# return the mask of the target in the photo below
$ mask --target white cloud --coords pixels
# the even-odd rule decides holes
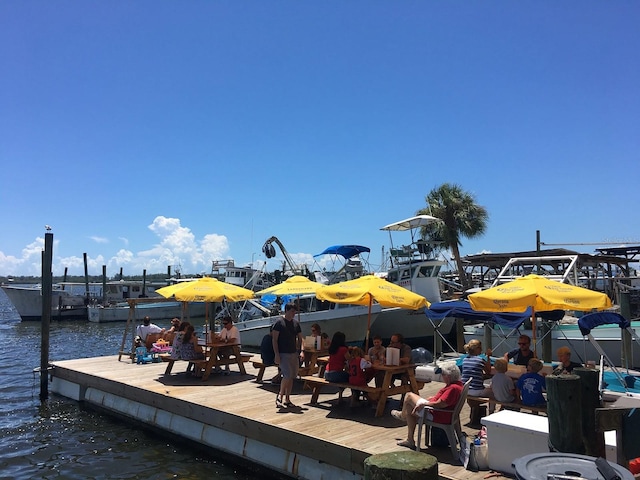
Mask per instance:
[[[20,256],[7,255],[0,251],[0,271],[2,275],[25,275],[40,276],[42,271],[42,252],[44,249],[44,238],[38,236],[34,241],[22,249]],[[54,251],[57,244],[54,240]]]
[[[190,228],[181,226],[180,219],[159,216],[147,227],[158,237],[158,243],[146,249],[135,252],[129,248],[129,240],[123,236],[118,238],[126,245],[114,254],[109,252],[99,253],[94,256],[87,255],[87,269],[90,275],[101,275],[103,265],[107,265],[107,275],[111,277],[117,274],[122,267],[125,275],[141,275],[146,268],[147,273],[159,273],[167,271],[167,267],[171,266],[173,271],[178,267],[185,273],[210,272],[212,259],[229,259],[229,243],[226,236],[213,233],[205,235],[201,240],[197,239]],[[38,237],[23,249],[20,256],[12,256],[0,251],[0,275],[17,275],[40,276],[44,238]],[[84,275],[84,256],[57,256],[59,240],[54,240],[53,274],[57,276],[64,274],[65,267],[69,275]],[[90,239],[106,247],[109,243],[107,238],[90,235]]]

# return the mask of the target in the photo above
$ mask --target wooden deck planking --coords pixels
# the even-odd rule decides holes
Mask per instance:
[[[248,428],[261,441],[278,446],[291,445],[292,441],[299,443],[310,456],[335,460],[336,456],[345,457],[345,447],[351,452],[351,458],[340,459],[346,469],[351,461],[360,464],[367,455],[404,450],[395,443],[406,436],[406,425],[392,418],[389,413],[392,408],[400,408],[399,394],[388,401],[384,417],[376,418],[374,409],[368,406],[350,408],[348,395],[342,405],[337,406],[338,390],[329,388],[321,393],[318,405],[310,405],[311,390],[303,388],[302,382],[296,381],[291,399],[298,406],[293,413],[275,407],[275,397],[279,387],[267,381],[261,384],[254,382],[258,372],[250,362],[245,364],[248,373],[243,377],[233,365],[231,375],[212,374],[207,381],[184,375],[187,362],[177,362],[171,375],[163,375],[166,363],[138,365],[123,361],[118,362],[116,357],[101,357],[52,363],[73,371],[71,376],[84,376],[82,384],[111,391],[115,394],[132,396],[131,389],[136,389],[133,398],[142,403],[149,403],[161,408],[188,409],[191,414],[205,421],[239,433]],[[455,480],[461,479],[481,480],[488,472],[471,472],[454,463],[449,448],[422,447],[422,451],[438,457],[440,477]],[[463,429],[471,436],[479,429],[465,426],[470,415],[466,404],[462,412]],[[421,392],[424,397],[434,394],[443,384],[433,382],[425,385]],[[218,410],[232,415],[219,414]],[[159,401],[156,394],[164,397]]]

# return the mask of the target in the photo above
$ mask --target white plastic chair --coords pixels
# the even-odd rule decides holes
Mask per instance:
[[[422,435],[423,425],[425,426],[425,444],[427,444],[431,431],[431,427],[435,427],[443,429],[447,436],[454,459],[459,458],[458,445],[462,448],[461,442],[462,440],[462,431],[460,421],[460,413],[467,397],[471,379],[464,384],[461,395],[454,409],[453,410],[437,409],[429,407],[423,408],[418,415],[418,434],[416,446],[416,451],[420,451],[421,439]],[[434,422],[426,418],[426,411],[437,412],[435,411],[451,412],[451,422],[446,424]]]

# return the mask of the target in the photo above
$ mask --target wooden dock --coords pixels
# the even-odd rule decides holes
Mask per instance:
[[[164,376],[165,363],[138,365],[125,360],[118,361],[118,355],[53,362],[51,389],[54,393],[88,403],[117,415],[134,418],[153,427],[165,430],[290,476],[303,479],[334,478],[362,479],[364,472],[364,461],[369,455],[405,450],[395,444],[406,436],[406,425],[390,416],[390,410],[400,408],[400,396],[389,399],[384,417],[376,418],[370,406],[351,408],[347,402],[337,406],[337,389],[321,393],[318,405],[310,405],[311,391],[303,389],[302,382],[296,381],[292,398],[297,408],[279,409],[274,404],[278,387],[267,382],[260,384],[255,381],[258,372],[248,362],[246,376],[234,370],[229,376],[214,374],[205,381],[184,375],[187,362],[179,362],[170,376]],[[454,462],[449,448],[423,447],[422,451],[437,457],[440,478],[455,480],[483,480],[488,472],[471,472]],[[471,436],[479,430],[468,425],[469,411],[466,405],[462,412],[463,429]],[[433,382],[425,385],[421,392],[425,398],[433,394],[444,384]],[[266,379],[275,374],[275,367],[267,368]]]

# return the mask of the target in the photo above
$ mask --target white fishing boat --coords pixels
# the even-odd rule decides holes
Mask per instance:
[[[142,282],[138,281],[114,281],[105,283],[105,290],[104,301],[94,302],[87,306],[87,317],[90,322],[97,323],[116,322],[127,321],[132,314],[135,319],[140,320],[148,315],[152,320],[169,320],[173,318],[204,317],[206,312],[206,305],[201,302],[191,302],[187,305],[182,302],[174,301],[169,301],[155,292],[156,289],[165,286],[165,283],[146,284],[143,295]],[[144,301],[135,302],[135,308],[132,312],[128,299],[144,299]],[[171,282],[180,282],[192,280],[190,277],[181,279],[172,279]],[[159,300],[155,303],[153,299]],[[209,306],[213,310],[214,306]]]
[[[367,331],[367,325],[369,314],[368,306],[333,304],[329,305],[324,309],[315,309],[315,305],[322,306],[315,302],[315,296],[301,296],[299,302],[302,307],[296,318],[300,321],[303,336],[311,335],[311,325],[317,323],[323,332],[330,336],[337,331],[344,332],[348,342],[357,342],[364,341]],[[254,347],[259,347],[264,336],[269,333],[271,325],[279,318],[280,314],[263,306],[256,300],[248,300],[237,317],[235,324],[240,331],[243,345]],[[380,305],[373,305],[371,312],[371,322],[375,320],[381,310]]]
[[[163,320],[169,320],[173,318],[178,318],[205,317],[205,304],[192,302],[185,306],[183,302],[169,301],[154,303],[138,303],[133,310],[128,302],[121,302],[116,304],[104,305],[100,304],[87,306],[87,311],[88,321],[95,323],[119,322],[128,321],[130,316],[137,320],[141,320],[148,315],[152,321]]]
[[[43,309],[41,285],[2,285],[3,290],[16,309],[18,313],[23,321],[41,321]],[[86,320],[87,316],[86,303],[86,297],[79,297],[66,291],[59,285],[54,285],[51,298],[51,318],[58,320]]]
[[[380,228],[390,233],[391,245],[389,252],[391,264],[387,271],[378,275],[386,277],[389,281],[423,296],[431,303],[436,303],[441,301],[439,280],[438,276],[441,268],[445,262],[432,257],[429,243],[420,239],[420,228],[441,220],[428,215],[419,215]],[[423,311],[415,311],[399,308],[383,308],[371,327],[371,335],[378,335],[387,340],[393,333],[401,333],[410,344],[422,339],[435,336],[434,324],[427,320]],[[411,240],[409,244],[394,247],[390,232],[409,232]],[[450,332],[455,322],[453,318],[446,318],[438,326],[439,331],[443,336]]]
[[[348,342],[361,342],[366,338],[369,310],[367,306],[347,305],[339,305],[327,302],[319,302],[313,294],[297,295],[262,295],[260,300],[254,299],[243,302],[229,303],[214,317],[218,320],[225,315],[231,315],[241,334],[243,345],[259,347],[264,336],[269,333],[270,327],[282,312],[282,305],[294,301],[300,305],[301,311],[298,316],[304,335],[309,335],[312,323],[318,323],[324,333],[330,336],[337,331],[344,332]],[[353,265],[359,262],[358,257],[362,252],[370,252],[367,247],[352,245],[330,247],[319,255],[338,255],[343,257],[349,268],[328,272],[315,272],[316,279],[323,284],[345,280],[344,275],[353,273]],[[273,258],[275,254],[274,242],[280,249],[285,259],[282,270],[279,275],[266,275],[261,278],[269,278],[279,285],[283,279],[295,278],[296,273],[307,279],[311,276],[308,266],[298,266],[289,255],[283,244],[275,237],[270,237],[263,246],[263,251],[268,258]],[[379,305],[372,306],[371,321],[375,320],[381,309]],[[240,278],[256,278],[248,273],[236,276]],[[326,277],[332,277],[331,281]]]
[[[158,296],[154,292],[159,285],[141,281],[113,281],[104,283],[96,282],[85,283],[79,282],[60,282],[52,286],[51,319],[62,320],[74,319],[79,320],[88,320],[88,307],[99,305],[114,305],[131,298],[140,298]],[[41,320],[42,314],[42,294],[41,285],[24,286],[16,285],[2,285],[3,289],[13,304],[23,321]]]
[[[256,291],[266,288],[273,285],[274,281],[264,270],[264,264],[262,269],[255,269],[253,265],[240,266],[236,266],[233,259],[227,260],[214,260],[212,263],[212,277],[230,284]]]
[[[370,253],[370,248],[365,246],[357,245],[334,245],[328,247],[319,254],[314,255],[314,262],[317,262],[316,258],[322,257],[323,259],[330,258],[329,262],[322,262],[325,264],[323,268],[313,269],[313,274],[317,282],[324,284],[332,284],[340,282],[352,280],[371,273],[368,267],[368,263],[362,255]]]

